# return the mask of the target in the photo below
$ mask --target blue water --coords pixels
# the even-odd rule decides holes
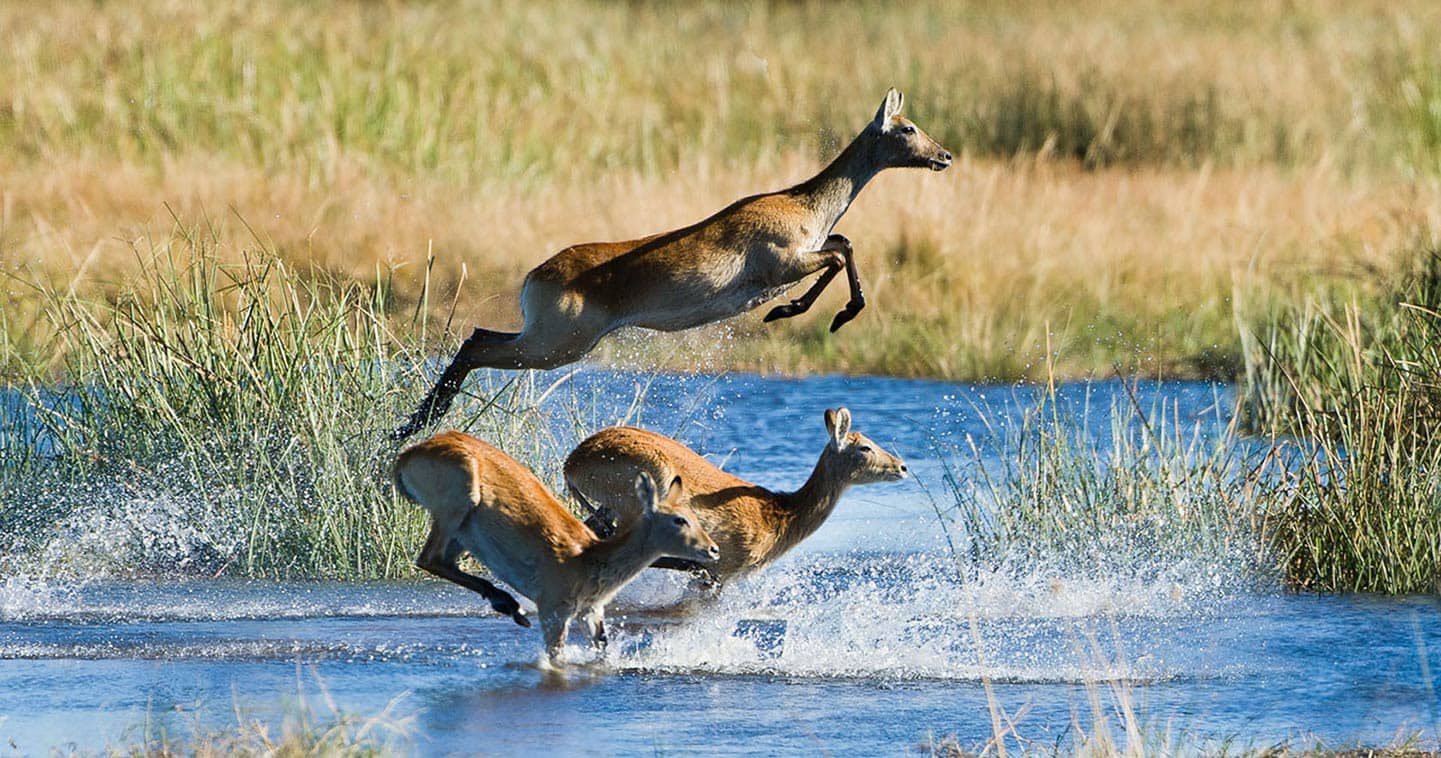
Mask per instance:
[[[734,472],[770,486],[793,489],[805,478],[825,441],[821,410],[845,403],[855,415],[855,428],[908,460],[914,479],[852,489],[820,532],[763,574],[734,584],[715,603],[689,615],[671,612],[685,585],[673,574],[649,571],[612,606],[613,648],[603,662],[577,644],[567,652],[573,666],[560,678],[538,670],[539,635],[488,613],[473,593],[440,583],[257,583],[193,580],[134,582],[100,576],[66,581],[17,575],[0,578],[0,743],[29,755],[72,744],[82,750],[140,742],[148,722],[151,734],[234,725],[237,714],[276,722],[305,705],[323,721],[332,708],[347,713],[385,716],[408,724],[411,736],[398,745],[416,754],[633,753],[898,753],[953,735],[966,747],[980,747],[993,734],[986,686],[1018,734],[1037,749],[1101,727],[1122,742],[1127,708],[1159,744],[1183,735],[1194,744],[1385,744],[1414,733],[1434,749],[1441,709],[1431,678],[1441,666],[1441,603],[1435,598],[1290,595],[1223,555],[1193,571],[1196,556],[1153,555],[1135,572],[1075,576],[1038,566],[981,572],[952,556],[937,511],[946,512],[945,469],[975,477],[1006,451],[993,443],[1034,403],[1029,391],[919,381],[855,378],[641,377],[588,370],[550,396],[557,413],[583,405],[594,424],[617,420],[630,408],[634,383],[650,381],[638,422],[681,437]],[[1208,436],[1225,422],[1232,400],[1228,388],[1201,384],[1138,385],[1133,399],[1118,381],[1064,388],[1072,408],[1088,407],[1087,426],[1103,445],[1114,408],[1167,409]]]

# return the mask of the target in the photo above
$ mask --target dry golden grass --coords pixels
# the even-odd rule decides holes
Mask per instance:
[[[457,290],[455,325],[515,326],[514,296],[524,272],[566,243],[633,237],[693,222],[743,194],[782,187],[810,174],[865,122],[888,84],[904,88],[911,116],[963,157],[948,173],[888,172],[868,188],[838,228],[855,241],[872,307],[837,336],[823,331],[844,295],[838,286],[805,318],[762,326],[758,314],[686,335],[628,335],[602,344],[604,357],[679,365],[795,371],[851,371],[1001,380],[1040,375],[1047,358],[1066,376],[1123,371],[1225,376],[1238,358],[1237,311],[1344,286],[1441,230],[1441,9],[1428,2],[1390,3],[1025,3],[609,5],[571,0],[541,7],[517,2],[308,6],[274,2],[202,6],[159,0],[101,6],[5,4],[0,21],[13,40],[0,60],[0,268],[0,365],[52,359],[30,280],[108,296],[135,270],[130,240],[203,218],[220,227],[222,254],[240,257],[255,233],[289,260],[364,281],[395,272],[398,316],[413,309],[433,253],[430,306],[443,321]]]
[[[606,345],[611,360],[659,358],[674,366],[733,366],[795,372],[831,370],[994,379],[1040,376],[1048,341],[1061,375],[1122,370],[1185,375],[1225,373],[1236,351],[1235,308],[1265,309],[1272,299],[1300,297],[1318,286],[1337,286],[1390,265],[1391,253],[1441,229],[1441,185],[1434,181],[1390,181],[1341,176],[1333,170],[1211,169],[1193,172],[1164,168],[1086,171],[1069,164],[969,159],[942,175],[895,171],[877,178],[838,228],[854,240],[872,305],[856,323],[831,336],[824,329],[846,295],[839,285],[805,318],[763,326],[758,313],[696,334],[625,336]],[[108,293],[119,289],[136,261],[130,241],[169,230],[172,212],[186,220],[209,217],[232,255],[251,244],[251,229],[287,258],[364,282],[394,272],[400,291],[396,314],[409,314],[424,283],[427,254],[434,256],[432,308],[442,322],[459,287],[455,330],[477,323],[504,328],[518,325],[515,297],[523,272],[569,242],[632,237],[696,220],[742,194],[784,183],[816,168],[813,159],[792,154],[778,166],[735,169],[700,166],[660,178],[625,171],[600,181],[518,196],[499,190],[458,193],[441,181],[399,188],[359,173],[321,195],[297,178],[261,176],[246,167],[174,163],[160,177],[126,165],[46,167],[18,174],[27,193],[5,195],[6,228],[29,232],[7,235],[6,258],[25,263],[26,274]],[[11,310],[24,314],[23,298]]]

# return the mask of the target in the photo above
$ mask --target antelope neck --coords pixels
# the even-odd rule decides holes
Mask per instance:
[[[792,516],[792,530],[800,529],[802,534],[808,534],[816,528],[829,516],[848,484],[832,470],[834,458],[829,447],[822,454],[806,483],[798,491],[780,496],[785,511]]]
[[[874,143],[877,138],[868,128],[859,135],[828,165],[816,176],[796,187],[793,191],[803,196],[805,201],[818,215],[823,223],[823,228],[828,230],[833,227],[868,182],[884,167],[877,160],[874,151]]]
[[[613,586],[622,584],[649,565],[660,554],[648,549],[648,524],[640,523],[605,540],[598,540],[580,554],[580,560],[592,568],[592,574],[600,586]]]

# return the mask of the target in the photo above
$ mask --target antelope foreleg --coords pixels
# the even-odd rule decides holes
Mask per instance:
[[[605,626],[603,608],[592,608],[582,617],[591,633],[591,643],[593,648],[603,654],[608,646],[608,637]]]
[[[822,261],[817,268],[824,269],[822,273],[808,290],[804,294],[787,304],[775,307],[762,320],[766,322],[799,315],[807,311],[836,276],[844,265],[844,256],[848,255],[852,247],[850,242],[844,235],[832,234],[825,241],[819,250],[813,251],[811,255],[822,256]]]
[[[844,259],[850,293],[850,299],[841,311],[836,314],[830,327],[830,332],[835,332],[843,325],[856,317],[866,304],[852,250],[848,246],[842,252]]]
[[[809,310],[819,296],[839,273],[843,264],[838,263],[826,268],[811,287],[801,296],[784,305],[777,306],[767,313],[762,321],[767,322],[797,316]]]
[[[584,521],[585,525],[601,539],[606,539],[612,536],[618,528],[618,520],[614,511],[607,506],[597,506],[589,501],[576,487],[570,486],[570,492],[575,499],[589,514]]]
[[[665,556],[654,561],[650,567],[671,570],[682,571],[690,573],[706,587],[714,587],[719,585],[719,580],[702,564],[695,561]]]

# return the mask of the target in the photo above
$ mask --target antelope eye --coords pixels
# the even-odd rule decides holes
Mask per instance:
[[[857,447],[857,451],[865,453],[866,452],[871,452],[872,450],[871,446],[867,445],[862,445]]]
[[[916,129],[913,125],[906,124],[902,126],[898,129],[899,133],[906,135],[910,135],[915,133]]]
[[[689,524],[688,520],[684,517],[680,516],[676,516],[673,520],[673,523],[675,526],[683,528],[688,526]]]

